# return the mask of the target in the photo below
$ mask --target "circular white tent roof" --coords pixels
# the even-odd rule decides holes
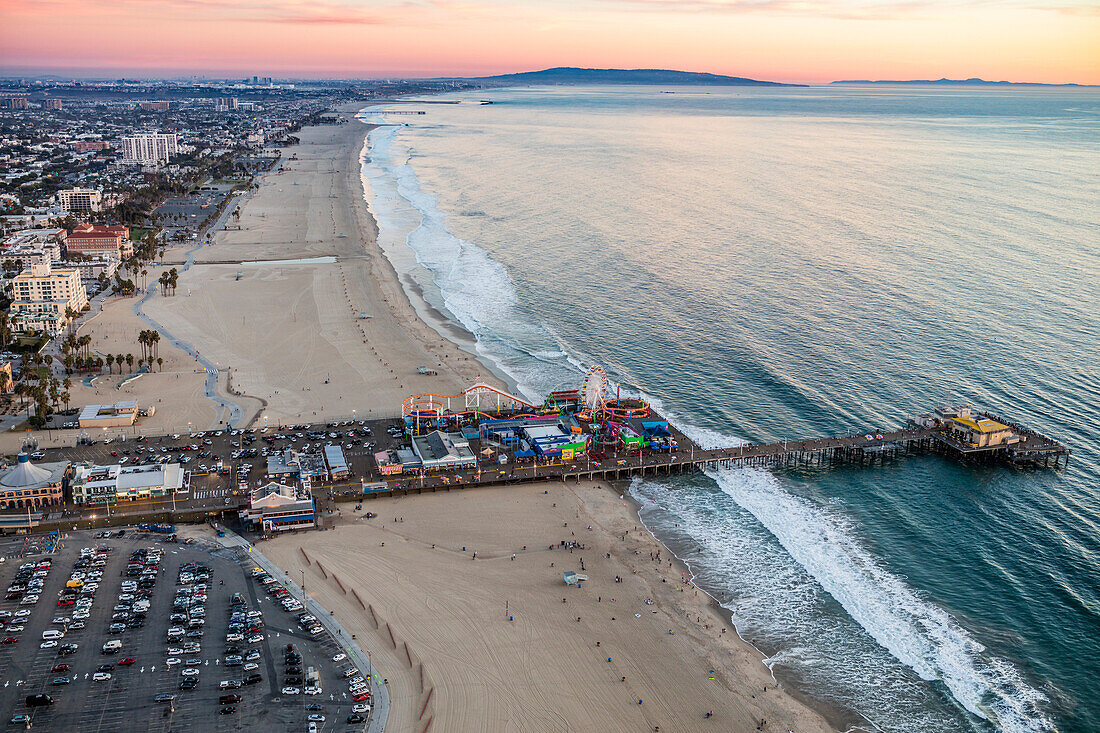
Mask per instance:
[[[30,461],[28,456],[25,452],[19,454],[17,466],[0,479],[0,485],[6,488],[13,489],[29,487],[48,482],[52,476],[52,472],[43,468],[33,465]]]

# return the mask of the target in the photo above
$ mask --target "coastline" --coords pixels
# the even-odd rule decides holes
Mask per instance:
[[[699,613],[710,613],[708,624],[719,624],[732,630],[732,634],[719,634],[731,655],[737,652],[766,675],[785,697],[789,706],[803,708],[827,729],[840,730],[852,730],[865,722],[852,712],[833,707],[800,691],[793,691],[779,681],[763,661],[768,656],[739,635],[733,623],[731,612],[723,607],[715,597],[692,582],[689,586],[702,591],[705,598]],[[378,228],[367,197],[368,184],[365,171],[362,177],[362,201],[375,233],[373,245],[388,264],[387,270],[401,286],[410,306],[439,336],[452,342],[469,353],[493,373],[508,383],[512,390],[519,386],[501,370],[476,351],[476,339],[461,323],[436,309],[425,297],[421,286],[409,274],[400,274],[377,237]],[[652,541],[673,559],[672,566],[694,582],[694,576],[688,563],[680,559],[653,530],[646,526],[640,515],[640,506],[625,488],[620,493],[633,518]],[[364,164],[371,154],[370,133],[363,140],[361,160]],[[613,487],[605,486],[606,491],[617,491]]]

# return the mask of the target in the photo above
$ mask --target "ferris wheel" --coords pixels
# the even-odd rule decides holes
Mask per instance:
[[[588,410],[593,413],[601,409],[605,404],[608,382],[608,378],[603,368],[597,365],[590,368],[587,373],[582,388],[584,403]]]

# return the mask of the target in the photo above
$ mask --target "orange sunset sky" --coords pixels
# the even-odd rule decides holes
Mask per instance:
[[[561,66],[674,68],[784,81],[822,82],[844,78],[900,78],[979,77],[1001,80],[1100,84],[1100,1],[1083,0],[0,0],[0,72],[98,76],[203,74],[317,77],[369,77],[483,75]]]

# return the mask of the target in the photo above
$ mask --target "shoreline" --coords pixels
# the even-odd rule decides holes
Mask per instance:
[[[262,543],[262,551],[293,575],[308,568],[304,556],[338,574],[339,580],[308,580],[312,593],[371,651],[390,683],[392,731],[418,730],[431,714],[448,730],[707,730],[753,731],[765,719],[764,731],[838,731],[817,708],[797,699],[761,664],[759,652],[730,630],[709,595],[684,580],[684,571],[636,517],[634,508],[611,483],[594,481],[575,484],[527,484],[439,492],[368,502],[373,518],[343,510],[334,530],[281,537]],[[561,572],[572,569],[589,574],[583,588],[563,584]]]
[[[738,642],[758,656],[757,665],[764,670],[776,685],[795,702],[819,715],[832,730],[862,730],[867,723],[857,712],[832,706],[777,678],[773,670],[765,664],[766,654],[741,635],[733,621],[732,612],[722,606],[718,599],[705,589],[695,584],[695,575],[688,562],[682,559],[641,517],[641,505],[631,496],[628,486],[620,491],[637,522],[651,538],[673,558],[673,562],[689,577],[691,586],[703,592],[707,600],[707,605],[714,616],[733,630]],[[389,269],[397,280],[414,310],[438,334],[468,352],[490,371],[500,376],[503,369],[487,360],[488,356],[475,352],[477,340],[473,334],[454,318],[440,311],[425,298],[422,287],[410,274],[399,271],[378,239],[379,228],[367,196],[368,182],[365,169],[373,150],[369,132],[364,138],[360,159],[363,169],[361,176],[362,196],[367,216],[371,219],[375,234],[374,245],[389,264]],[[518,390],[518,383],[508,375],[502,375],[510,388]],[[609,490],[617,489],[608,485]]]

